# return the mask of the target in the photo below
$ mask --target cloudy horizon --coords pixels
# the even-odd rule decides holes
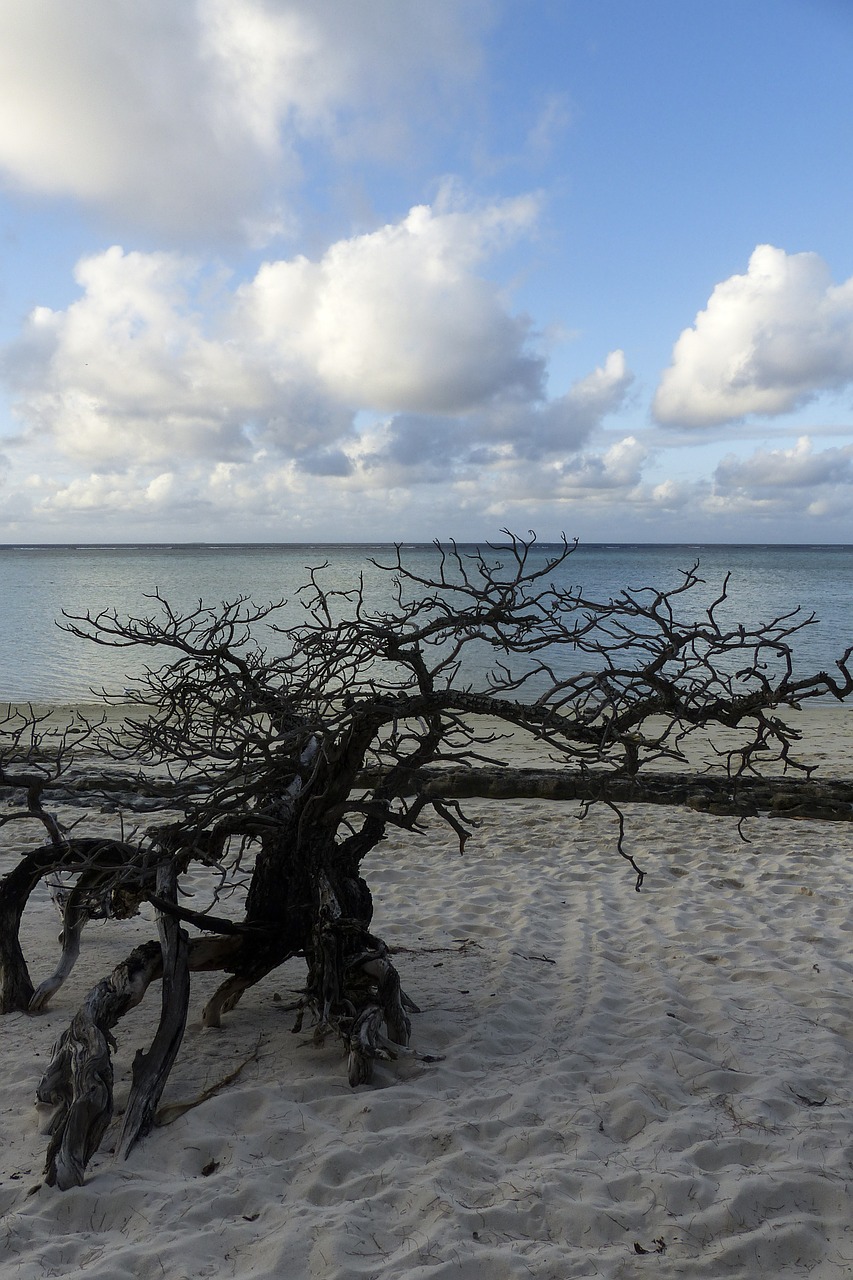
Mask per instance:
[[[307,7],[290,0],[81,0],[8,0],[0,12],[0,394],[0,542],[480,540],[505,527],[591,541],[849,543],[853,478],[853,245],[850,234],[850,92],[844,70],[853,17],[843,4],[780,0],[684,7],[668,0],[640,13],[628,1],[513,4],[513,0],[368,0]]]

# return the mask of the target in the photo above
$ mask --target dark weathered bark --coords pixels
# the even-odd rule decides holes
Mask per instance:
[[[86,919],[85,896],[78,895],[68,900],[74,903],[68,919],[68,932],[63,934],[63,954],[53,976],[34,990],[19,938],[21,919],[29,897],[41,879],[55,871],[100,868],[100,875],[108,865],[111,876],[120,883],[123,868],[128,879],[138,884],[140,875],[136,868],[140,850],[123,842],[92,838],[80,838],[41,846],[24,855],[18,865],[0,881],[0,1013],[29,1009],[36,996],[32,1011],[40,1011],[70,972],[78,950],[79,930]]]
[[[161,1095],[184,1036],[190,992],[189,938],[173,916],[159,912],[158,923],[162,959],[161,1015],[157,1031],[148,1053],[137,1052],[132,1069],[132,1086],[117,1147],[117,1154],[126,1158],[136,1141],[150,1131]],[[173,864],[167,863],[157,869],[157,895],[172,904],[177,902],[177,878]]]
[[[113,1072],[110,1054],[110,1030],[128,1010],[141,1001],[150,983],[163,972],[160,943],[150,942],[135,949],[126,960],[92,990],[55,1047],[51,1063],[37,1090],[37,1101],[58,1107],[52,1124],[45,1173],[47,1183],[63,1189],[82,1184],[86,1166],[97,1148],[113,1114]]]
[[[27,1010],[34,993],[34,989],[19,938],[21,918],[31,891],[39,877],[34,878],[23,865],[19,864],[0,884],[0,1013]]]
[[[526,798],[680,805],[721,815],[746,816],[763,811],[781,816],[847,821],[853,820],[853,782],[838,779],[816,780],[786,776],[732,778],[723,773],[648,772],[632,777],[620,777],[601,771],[581,772],[558,768],[487,768],[418,770],[411,781],[424,795],[462,798],[483,797],[493,799]],[[360,782],[371,781],[369,775]]]
[[[141,1002],[150,984],[163,975],[163,953],[160,942],[149,941],[136,949],[89,993],[84,1003],[54,1047],[52,1059],[37,1089],[37,1102],[56,1109],[49,1126],[51,1136],[45,1167],[46,1182],[62,1189],[82,1184],[87,1166],[113,1116],[112,1029],[129,1010]],[[174,1041],[176,1028],[167,1009],[163,1034],[150,1059],[151,1076],[142,1068],[138,1075],[134,1071],[134,1085],[139,1096],[128,1131],[125,1155],[139,1133],[130,1134],[137,1122],[147,1123],[150,1099],[156,1109],[155,1090],[161,1091],[178,1046]],[[189,944],[186,962],[181,954],[183,947],[174,951],[175,982],[182,1002],[183,968],[195,971],[219,969],[229,965],[241,946],[240,938],[197,939]],[[146,1092],[149,1081],[154,1081],[150,1094]]]

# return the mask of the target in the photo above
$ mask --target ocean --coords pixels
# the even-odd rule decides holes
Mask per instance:
[[[243,594],[257,603],[288,598],[285,620],[302,615],[293,593],[306,581],[306,567],[327,563],[326,582],[337,590],[352,587],[364,573],[369,599],[379,605],[390,603],[389,578],[371,566],[370,558],[389,563],[394,549],[384,545],[301,544],[30,546],[0,546],[0,702],[66,705],[95,701],[101,688],[120,693],[140,670],[144,656],[127,649],[111,650],[70,637],[58,627],[63,610],[74,613],[115,608],[122,616],[152,613],[151,592],[159,591],[174,607],[187,608],[201,601],[211,606]],[[567,561],[558,580],[567,585],[580,585],[587,597],[607,599],[627,587],[675,588],[684,572],[697,562],[711,601],[730,572],[728,619],[748,623],[763,622],[799,606],[805,615],[814,614],[818,622],[798,635],[794,644],[797,671],[804,672],[828,668],[853,639],[853,546],[581,544]],[[421,573],[437,566],[437,552],[431,545],[403,544],[404,555]],[[545,544],[536,553],[543,556],[554,549]]]

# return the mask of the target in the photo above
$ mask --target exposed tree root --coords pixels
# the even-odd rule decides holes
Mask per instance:
[[[45,1170],[47,1184],[64,1188],[82,1184],[87,1166],[113,1116],[113,1072],[110,1049],[116,1045],[111,1032],[122,1017],[141,1002],[151,982],[164,977],[164,947],[153,940],[138,947],[91,990],[70,1025],[55,1044],[51,1061],[37,1089],[37,1103],[57,1108],[48,1128],[51,1136]],[[235,950],[235,939],[202,939],[188,945],[178,937],[165,951],[169,971],[158,1030],[148,1055],[139,1055],[134,1065],[132,1090],[119,1147],[125,1156],[150,1125],[153,1113],[180,1042],[186,1020],[187,971],[220,968],[232,961]]]
[[[240,1077],[246,1066],[258,1060],[262,1039],[260,1035],[253,1052],[234,1069],[221,1079],[190,1100],[168,1104],[159,1107],[154,1118],[154,1126],[164,1127],[173,1123],[185,1114],[206,1102]]]

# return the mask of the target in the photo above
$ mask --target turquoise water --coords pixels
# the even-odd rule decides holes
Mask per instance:
[[[243,594],[258,603],[293,595],[306,578],[306,566],[329,562],[325,581],[337,589],[352,587],[364,572],[371,600],[389,604],[389,578],[370,567],[369,556],[388,562],[394,550],[380,545],[211,545],[0,547],[0,700],[63,704],[88,700],[94,688],[124,689],[142,662],[130,650],[111,650],[73,639],[55,625],[63,610],[74,612],[116,607],[120,614],[145,615],[155,608],[146,595],[158,589],[174,606],[187,608],[200,600],[213,605]],[[626,587],[675,587],[681,580],[680,573],[698,562],[711,599],[730,572],[728,619],[750,623],[766,620],[799,606],[820,621],[801,634],[794,646],[800,671],[826,668],[853,639],[853,546],[731,546],[589,545],[579,547],[561,571],[561,584],[581,586],[587,596],[606,599]],[[437,552],[431,546],[415,545],[403,549],[412,566],[424,572],[437,565]],[[285,617],[299,617],[299,606],[292,602]]]

